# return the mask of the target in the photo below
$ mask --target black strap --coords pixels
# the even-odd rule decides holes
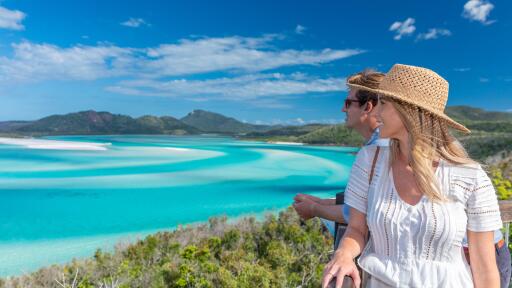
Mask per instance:
[[[336,194],[336,200],[335,204],[338,205],[343,205],[344,203],[344,192],[340,192]],[[339,226],[342,225],[341,223],[337,222],[335,222],[334,237],[334,239],[337,239],[338,229],[339,231]]]

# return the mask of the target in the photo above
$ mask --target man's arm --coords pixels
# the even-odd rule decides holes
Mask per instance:
[[[318,217],[340,223],[346,223],[344,219],[342,211],[343,205],[324,205],[313,201],[309,199],[304,199],[300,202],[294,202],[293,206],[297,212],[303,219],[307,220],[316,217]],[[334,199],[321,199],[324,200],[332,200],[332,202],[336,202]],[[330,201],[326,203],[332,203]]]
[[[343,205],[329,205],[313,204],[313,214],[317,217],[318,217],[336,222],[341,223],[346,223],[345,219],[344,219],[342,211],[343,209]]]
[[[336,205],[336,199],[334,198],[326,198],[324,199],[320,198],[307,194],[303,194],[299,193],[294,197],[294,201],[296,202],[300,202],[308,200],[324,205]]]

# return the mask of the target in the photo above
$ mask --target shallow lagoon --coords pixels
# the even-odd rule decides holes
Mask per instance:
[[[8,143],[0,144],[0,276],[15,275],[55,263],[65,263],[72,259],[91,256],[97,248],[110,249],[119,241],[130,241],[156,231],[174,228],[178,225],[203,221],[215,215],[226,215],[230,217],[276,211],[290,205],[294,194],[304,192],[319,196],[331,196],[344,188],[356,148],[281,145],[258,142],[239,141],[231,138],[214,137],[130,136],[63,136],[44,138],[55,142],[37,146]],[[74,145],[66,145],[59,141],[72,141]]]

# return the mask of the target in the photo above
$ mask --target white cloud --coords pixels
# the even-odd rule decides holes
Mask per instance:
[[[266,35],[259,38],[250,38],[237,36],[220,38],[207,38],[191,40],[182,40],[177,44],[165,44],[148,50],[148,55],[153,58],[146,68],[160,74],[171,76],[200,73],[206,73],[214,71],[261,71],[280,67],[298,65],[315,65],[325,63],[363,53],[364,51],[356,49],[335,50],[325,49],[319,51],[305,50],[300,51],[291,49],[283,50],[274,49],[271,44],[278,38],[274,35]]]
[[[407,36],[412,34],[416,29],[415,25],[414,27],[415,19],[413,18],[408,18],[403,22],[401,22],[397,21],[392,24],[389,29],[391,31],[395,31],[396,35],[394,37],[395,40],[400,40],[403,36]]]
[[[467,67],[464,67],[460,68],[454,68],[453,70],[457,72],[466,72],[471,70],[471,68]]]
[[[266,35],[258,38],[238,37],[188,39],[182,40],[175,44],[163,44],[157,47],[139,48],[121,47],[107,43],[99,44],[95,46],[77,45],[65,48],[49,44],[37,44],[26,41],[16,44],[12,44],[13,56],[0,56],[0,81],[41,81],[47,79],[72,80],[92,80],[111,77],[128,76],[139,78],[151,78],[174,77],[215,72],[227,72],[241,74],[252,73],[289,66],[302,65],[318,65],[356,55],[365,52],[357,49],[336,50],[327,48],[322,50],[296,50],[292,49],[280,50],[271,45],[280,37]],[[300,73],[294,76],[299,77]]]
[[[20,11],[16,10],[10,10],[0,6],[0,28],[14,30],[22,30],[25,28],[24,27],[21,23],[24,19],[26,16],[26,14]]]
[[[491,11],[495,6],[491,3],[486,1],[480,0],[471,0],[465,3],[463,13],[463,17],[467,18],[473,21],[478,21],[486,25],[492,24],[496,20],[487,20]]]
[[[204,100],[205,98],[210,100],[219,99],[237,101],[258,100],[270,98],[274,100],[276,96],[298,95],[310,93],[319,93],[341,91],[346,90],[345,82],[345,78],[331,78],[321,79],[309,76],[301,75],[300,79],[293,75],[285,75],[277,73],[271,74],[253,74],[230,78],[225,77],[221,78],[202,80],[193,80],[181,79],[166,81],[150,79],[141,79],[121,81],[116,85],[107,88],[108,91],[123,94],[143,96],[184,97],[190,100],[197,98]],[[265,101],[260,103],[269,105],[277,103]]]
[[[436,39],[442,36],[444,36],[446,37],[451,35],[452,34],[450,30],[439,28],[430,28],[427,33],[421,33],[417,36],[417,40],[429,40]]]
[[[298,34],[303,34],[304,32],[307,28],[301,25],[297,25],[295,29],[295,33]]]
[[[489,82],[489,79],[488,78],[480,77],[479,80],[480,82],[485,83]]]
[[[12,58],[0,57],[0,82],[18,81],[23,82],[27,81],[29,82],[40,81],[49,79],[68,80],[91,80],[122,75],[126,75],[130,69],[131,63],[135,62],[132,55],[133,52],[129,49],[112,46],[85,46],[79,45],[68,48],[61,48],[57,46],[48,44],[36,44],[28,42],[23,42],[18,44],[13,44],[14,55]]]
[[[150,26],[151,25],[144,20],[145,19],[139,18],[131,18],[126,21],[120,23],[121,25],[129,27],[135,28],[139,27],[143,25],[148,26]]]
[[[268,70],[299,65],[316,66],[362,53],[364,50],[352,49],[339,50],[335,49],[309,50],[281,49],[276,47],[276,42],[283,37],[279,35],[264,35],[256,38],[234,36],[221,38],[198,38],[181,40],[173,44],[164,44],[154,47],[140,48],[122,47],[107,43],[102,43],[95,45],[75,45],[67,48],[44,43],[40,44],[26,41],[12,45],[12,56],[0,56],[0,83],[8,85],[46,81],[90,81],[102,79],[109,79],[115,81],[107,90],[119,94],[147,96],[184,97],[192,101],[208,101],[219,99],[234,101],[244,101],[260,107],[291,108],[283,101],[303,94],[331,92],[345,90],[345,80],[341,78],[318,78],[300,72],[284,74],[264,72]],[[203,79],[215,72],[223,76],[211,79]]]

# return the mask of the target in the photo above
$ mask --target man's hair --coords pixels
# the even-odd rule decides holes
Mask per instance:
[[[361,72],[352,75],[347,78],[347,83],[354,84],[366,87],[373,89],[377,89],[380,83],[386,74],[379,72],[372,69],[366,69]],[[361,89],[358,89],[355,96],[360,101],[359,104],[361,106],[365,105],[367,102],[371,102],[374,106],[377,105],[378,97],[377,93],[372,92]]]

